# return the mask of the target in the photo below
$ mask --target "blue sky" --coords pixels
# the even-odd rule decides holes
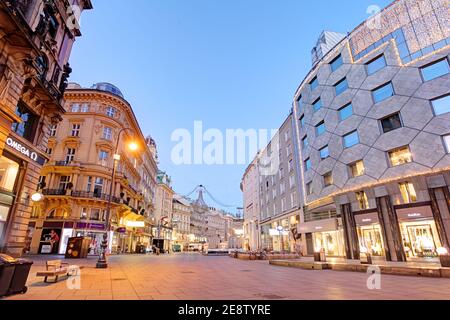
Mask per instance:
[[[83,14],[81,22],[83,36],[76,42],[71,58],[73,73],[70,80],[87,87],[96,82],[110,82],[119,87],[133,107],[144,134],[151,134],[157,141],[161,168],[172,176],[174,190],[184,196],[196,186],[203,183],[220,202],[234,206],[242,206],[242,196],[239,186],[246,165],[210,166],[205,165],[177,166],[171,162],[171,150],[177,144],[171,141],[171,133],[180,127],[193,131],[194,121],[201,120],[205,128],[232,129],[270,129],[279,127],[289,112],[295,90],[311,66],[310,52],[322,30],[349,32],[368,17],[367,8],[374,4],[383,7],[392,2],[387,0],[345,0],[341,1],[319,0],[312,1],[298,0],[139,0],[93,0],[94,10]],[[207,197],[206,201],[212,206],[221,207]]]

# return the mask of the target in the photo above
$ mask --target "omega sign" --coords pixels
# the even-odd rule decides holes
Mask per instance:
[[[39,156],[37,152],[32,151],[18,142],[13,139],[14,138],[8,137],[6,141],[6,144],[13,149],[14,149],[19,152],[33,161],[38,163],[38,164],[42,165],[45,163],[45,159]]]

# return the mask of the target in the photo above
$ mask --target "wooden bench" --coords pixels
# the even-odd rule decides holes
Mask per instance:
[[[48,276],[49,277],[55,277],[55,281],[53,282],[57,283],[58,281],[59,276],[64,275],[69,276],[69,267],[68,269],[69,264],[65,263],[64,263],[60,260],[52,260],[46,262],[46,271],[37,272],[36,276],[39,277],[44,277],[44,282],[47,283]]]

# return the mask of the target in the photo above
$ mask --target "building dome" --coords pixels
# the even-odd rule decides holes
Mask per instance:
[[[79,86],[79,84],[74,82],[70,82],[68,85],[67,89],[80,89],[82,88],[80,84]]]
[[[100,91],[105,91],[118,96],[122,98],[124,98],[123,94],[122,93],[119,88],[109,83],[103,82],[99,83],[97,83],[92,86],[91,89],[102,90]]]

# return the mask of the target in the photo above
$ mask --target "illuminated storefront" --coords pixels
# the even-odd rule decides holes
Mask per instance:
[[[262,225],[261,230],[261,238],[262,248],[269,251],[282,252],[295,252],[295,248],[297,231],[300,220],[300,215],[291,215],[285,218],[275,221],[268,224]]]
[[[4,238],[6,231],[8,219],[10,215],[11,208],[14,202],[15,197],[16,193],[16,183],[19,173],[19,163],[9,158],[5,154],[0,157],[0,247],[2,247],[4,242]]]
[[[326,255],[332,257],[340,257],[345,255],[345,251],[343,232],[342,228],[339,227],[339,221],[336,217],[331,219],[327,219],[307,222],[299,225],[299,232],[305,235],[306,245],[306,249],[303,253],[312,254],[315,252],[319,252],[323,249]]]
[[[406,256],[408,259],[425,258],[434,258],[438,257],[437,249],[441,247],[438,232],[431,208],[428,206],[404,209],[396,209],[399,222],[401,235]]]
[[[356,215],[355,218],[357,229],[357,233],[359,241],[360,250],[367,249],[367,252],[374,256],[384,256],[384,246],[381,227],[379,221],[377,212],[365,214],[360,215]]]

